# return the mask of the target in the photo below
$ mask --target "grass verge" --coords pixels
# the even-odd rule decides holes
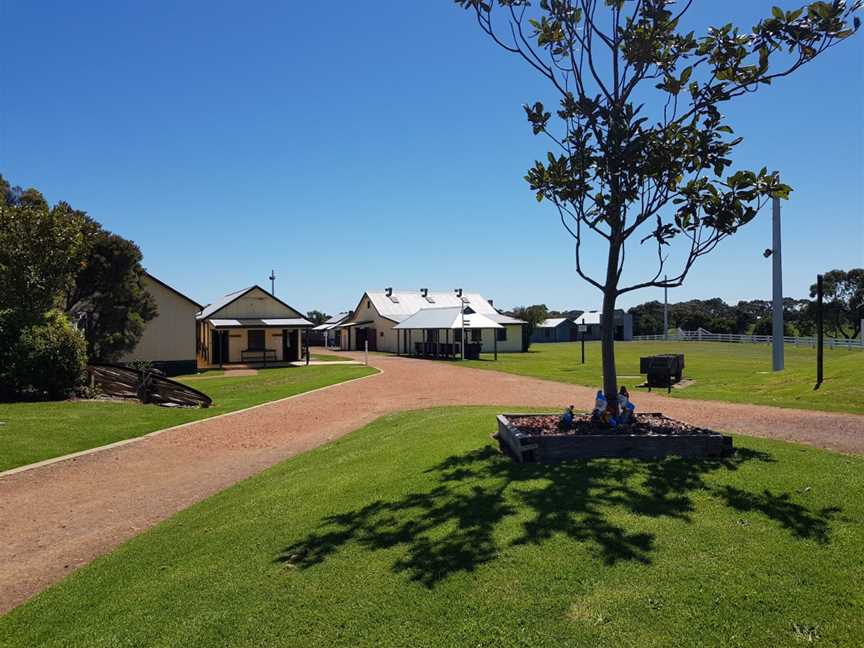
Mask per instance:
[[[816,354],[813,349],[787,345],[785,349],[785,371],[771,372],[771,346],[766,344],[739,344],[712,342],[617,342],[615,348],[619,383],[631,387],[644,381],[644,376],[639,374],[639,357],[665,353],[683,353],[685,357],[685,378],[695,381],[684,389],[672,389],[672,397],[724,401],[816,410],[864,414],[864,352],[857,350],[834,349],[825,351],[825,381],[819,390],[814,390]],[[580,343],[532,344],[528,353],[499,354],[497,362],[492,361],[492,354],[484,354],[480,360],[461,363],[467,366],[595,387],[600,386],[602,372],[599,342],[586,342],[586,363],[582,365]]]
[[[374,369],[357,366],[335,365],[262,369],[254,376],[209,378],[188,380],[189,385],[210,395],[215,405],[206,409],[183,409],[116,401],[72,401],[0,404],[0,471],[142,435],[153,431],[283,398],[374,373]]]
[[[850,646],[864,643],[864,591],[860,586],[864,554],[864,459],[773,441],[737,437],[738,456],[724,460],[597,460],[550,466],[516,465],[494,452],[487,434],[495,428],[492,408],[451,408],[388,416],[338,441],[282,463],[169,519],[0,619],[0,644],[7,646],[418,646],[790,646],[817,640],[823,645]]]

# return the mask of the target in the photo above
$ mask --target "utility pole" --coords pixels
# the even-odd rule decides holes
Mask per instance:
[[[784,333],[783,310],[782,263],[780,205],[780,198],[776,196],[773,200],[772,221],[773,230],[772,253],[773,287],[772,330],[772,371],[780,371],[784,369]],[[775,172],[775,174],[779,181],[779,174]]]
[[[269,279],[271,282],[271,295],[275,296],[275,282],[276,278],[275,271],[271,269],[271,273],[269,277]]]
[[[819,274],[817,277],[817,379],[815,389],[819,389],[823,381],[824,340],[823,311],[823,275]]]
[[[663,322],[663,326],[664,340],[668,340],[668,288],[666,284],[668,278],[667,275],[664,275],[664,299]]]

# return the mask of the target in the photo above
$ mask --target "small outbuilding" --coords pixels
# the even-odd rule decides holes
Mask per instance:
[[[229,364],[252,364],[285,363],[300,360],[302,356],[303,338],[302,332],[313,327],[312,323],[302,316],[300,312],[256,285],[226,295],[216,302],[205,307],[197,316],[197,346],[199,367],[223,366]]]
[[[340,339],[340,325],[351,316],[351,311],[346,311],[333,316],[329,318],[323,323],[314,327],[311,331],[314,335],[310,337],[310,344],[323,346],[327,348],[338,347]]]
[[[617,308],[614,312],[614,339],[621,341],[630,341],[633,337],[633,319],[632,315]],[[589,311],[584,313],[574,320],[577,325],[584,324],[587,328],[585,335],[585,340],[599,340],[601,337],[602,314],[597,311]]]
[[[578,326],[571,318],[558,317],[556,318],[549,318],[541,322],[537,325],[532,333],[531,340],[532,343],[546,343],[575,341],[579,339],[578,332]]]

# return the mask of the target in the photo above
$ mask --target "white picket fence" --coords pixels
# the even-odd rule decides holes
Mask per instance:
[[[754,335],[713,333],[703,329],[699,329],[695,331],[686,331],[679,328],[676,333],[670,333],[667,337],[661,334],[651,335],[633,336],[633,341],[705,341],[731,343],[772,343],[773,337],[769,335]],[[824,347],[830,349],[859,349],[864,350],[864,340],[858,339],[843,339],[824,337]],[[816,337],[801,337],[785,336],[784,344],[809,347],[815,348],[817,343]]]

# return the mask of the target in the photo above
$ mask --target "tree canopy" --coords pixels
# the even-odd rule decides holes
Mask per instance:
[[[864,316],[864,268],[854,268],[847,271],[836,269],[823,274],[823,304],[826,319],[835,336],[849,338],[857,338],[861,331],[861,321]],[[810,288],[810,296],[815,298],[817,290],[815,282]]]
[[[525,178],[538,201],[548,200],[556,208],[561,222],[575,240],[576,273],[604,294],[602,315],[611,323],[617,296],[646,287],[679,287],[696,260],[751,221],[770,198],[786,198],[792,189],[766,168],[732,170],[734,149],[742,142],[721,110],[723,104],[757,91],[790,74],[857,31],[861,1],[812,2],[790,12],[777,8],[747,31],[730,23],[708,29],[702,36],[681,29],[681,22],[694,0],[455,0],[456,4],[472,12],[482,31],[504,50],[521,58],[545,79],[557,96],[557,106],[548,109],[540,100],[524,106],[532,133],[547,137],[552,149],[529,169]],[[622,286],[627,243],[632,239],[656,246],[656,267],[643,278]],[[604,389],[611,403],[617,390],[612,326],[602,330]],[[583,247],[591,236],[607,249],[605,273],[592,275],[582,262]],[[683,260],[678,268],[668,268],[670,243],[684,239]]]

